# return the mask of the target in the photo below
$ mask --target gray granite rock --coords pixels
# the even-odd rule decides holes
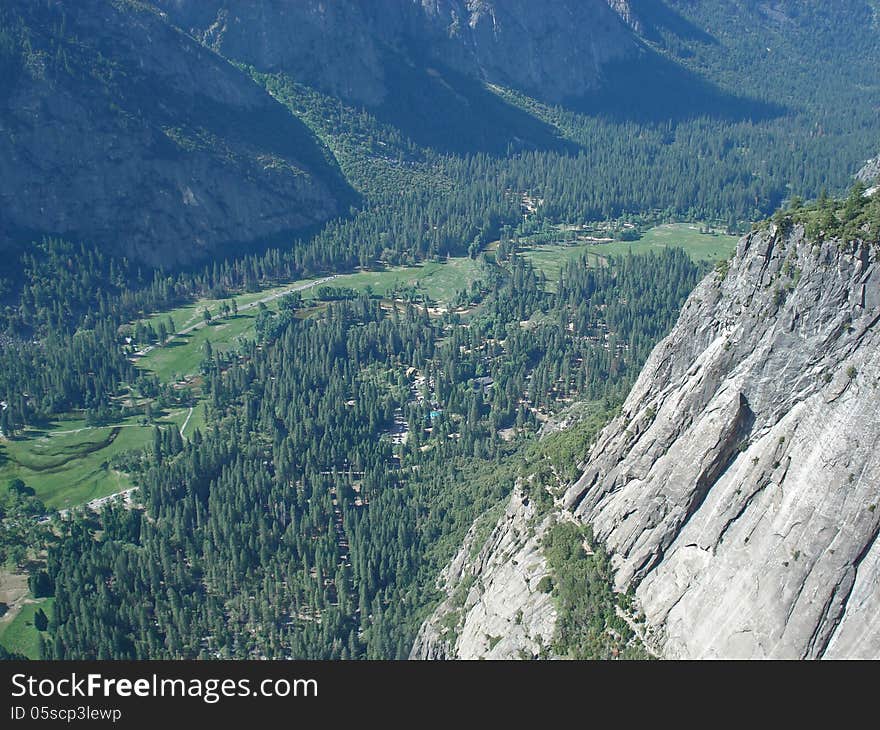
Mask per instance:
[[[537,516],[534,505],[516,489],[489,535],[481,539],[480,525],[486,516],[475,522],[456,556],[440,575],[438,585],[447,597],[422,625],[410,655],[411,659],[503,659],[534,658],[547,653],[542,650],[550,645],[555,627],[556,610],[550,595],[538,590],[538,584],[549,571],[539,542],[554,518],[550,516]]]
[[[586,463],[583,476],[566,492],[566,506],[591,525],[613,554],[617,587],[637,586],[636,594],[661,654],[670,657],[880,657],[880,547],[876,540],[880,523],[880,283],[877,248],[863,243],[809,242],[800,226],[784,233],[772,228],[743,237],[729,271],[710,274],[690,296],[672,333],[655,348],[618,417],[602,432]]]
[[[639,43],[605,0],[557,0],[551,3],[537,3],[530,0],[334,0],[153,0],[176,23],[225,56],[249,62],[264,70],[283,70],[306,83],[367,105],[380,105],[389,95],[389,78],[398,73],[394,66],[411,65],[419,55],[479,80],[511,86],[553,101],[578,96],[597,87],[604,64],[638,55]]]
[[[880,157],[876,157],[876,158],[869,160],[859,171],[856,175],[856,179],[870,185],[871,184],[880,181]]]

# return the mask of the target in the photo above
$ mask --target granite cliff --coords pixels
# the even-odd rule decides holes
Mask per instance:
[[[876,448],[880,432],[880,276],[877,246],[866,242],[809,241],[800,225],[785,231],[772,226],[743,238],[728,272],[709,275],[690,297],[673,332],[655,349],[617,419],[606,428],[589,455],[583,477],[567,491],[566,506],[590,524],[614,555],[618,588],[637,584],[636,594],[663,655],[673,657],[794,657],[875,656],[880,654],[880,624],[878,620],[880,548],[876,541],[880,520],[880,460]]]
[[[869,185],[876,182],[880,179],[880,157],[876,157],[866,162],[856,175],[856,179]]]
[[[420,629],[410,655],[410,659],[505,659],[538,658],[551,645],[557,612],[550,595],[539,589],[541,579],[548,575],[548,566],[541,547],[541,539],[554,519],[554,515],[542,515],[520,489],[516,489],[498,517],[490,512],[473,524],[457,554],[439,577],[438,586],[447,596]],[[491,527],[488,536],[481,534],[479,526],[488,521]]]
[[[674,329],[654,350],[617,417],[601,432],[584,463],[582,476],[568,488],[558,513],[589,524],[611,554],[617,590],[634,589],[637,609],[645,615],[639,631],[653,652],[668,658],[825,658],[880,657],[880,455],[880,250],[875,242],[810,239],[802,225],[771,224],[742,238],[734,259],[706,277],[689,298]],[[486,594],[509,597],[510,606],[531,605],[529,624],[547,633],[553,618],[553,604],[536,604],[522,587],[526,572],[514,568],[527,541],[482,554],[476,565],[493,565],[487,590],[469,602],[487,604]],[[453,651],[437,649],[436,626],[444,607],[423,628],[412,655],[498,656],[472,641],[460,630]],[[471,637],[489,633],[488,610],[470,611],[463,625]],[[516,656],[526,642],[506,642],[502,656]],[[498,578],[513,569],[505,586]]]
[[[598,85],[603,64],[634,55],[638,43],[606,0],[557,0],[549,4],[524,0],[342,0],[335,2],[275,0],[155,0],[173,22],[225,56],[251,63],[265,71],[284,71],[299,80],[319,87],[330,93],[370,105],[382,104],[391,90],[397,66],[428,62],[442,65],[476,79],[510,86],[552,101],[578,96]]]

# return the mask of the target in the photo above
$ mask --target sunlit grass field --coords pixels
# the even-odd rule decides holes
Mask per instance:
[[[700,233],[698,223],[674,223],[660,225],[647,230],[638,241],[616,241],[598,244],[584,242],[571,245],[549,244],[523,247],[522,255],[545,274],[549,288],[553,291],[560,272],[568,261],[578,259],[587,252],[591,265],[600,265],[604,257],[612,255],[642,254],[670,247],[682,248],[695,261],[714,261],[729,258],[735,250],[738,238],[720,233]]]
[[[34,625],[34,616],[38,608],[42,608],[51,622],[53,609],[54,598],[48,598],[36,599],[36,602],[24,604],[11,621],[0,623],[0,644],[10,652],[21,654],[35,660],[40,659],[39,642],[39,632]],[[44,633],[44,638],[48,638],[48,634]]]
[[[141,426],[138,418],[131,418],[110,426],[88,428],[82,419],[57,420],[43,428],[30,428],[17,438],[0,442],[0,486],[16,478],[35,490],[35,494],[50,509],[68,508],[130,488],[133,484],[126,475],[111,468],[110,461],[115,455],[128,450],[141,449],[152,440],[153,425]],[[178,409],[155,419],[160,424],[183,426],[190,409]],[[197,425],[201,427],[204,419],[202,407],[197,406],[187,426],[186,434],[190,434]]]

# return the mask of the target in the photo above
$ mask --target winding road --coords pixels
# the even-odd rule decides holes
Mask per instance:
[[[335,274],[323,278],[297,285],[293,285],[282,290],[243,305],[237,311],[242,312],[277,299],[282,297],[288,294],[304,290],[327,283],[337,278],[339,274]],[[170,341],[179,336],[185,335],[195,330],[208,325],[204,320],[199,320],[183,328],[171,335],[166,342]],[[157,347],[157,345],[150,345],[132,354],[132,358],[138,358],[142,357]]]
[[[249,310],[294,292],[301,291],[327,283],[337,278],[339,274],[335,274],[312,281],[291,286],[243,305],[237,310],[240,312]],[[125,503],[131,503],[131,494],[138,488],[135,487],[89,501],[82,506],[92,510],[97,510],[115,498],[123,496]],[[187,334],[208,324],[202,320],[199,320],[181,329],[169,337],[169,341],[175,337]],[[193,414],[194,407],[190,407],[185,420],[179,429],[182,437]],[[58,434],[72,434],[96,428],[91,425],[83,428],[54,432]],[[157,345],[151,345],[133,354],[133,358],[142,357],[154,349]],[[118,427],[141,427],[141,424],[119,424]],[[40,522],[49,521],[50,515],[44,515],[36,519]],[[70,509],[62,509],[57,512],[63,516],[69,513]]]

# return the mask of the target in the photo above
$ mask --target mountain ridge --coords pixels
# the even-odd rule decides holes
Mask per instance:
[[[539,7],[525,0],[490,1],[484,0],[399,0],[286,3],[282,0],[265,0],[243,3],[232,0],[156,0],[156,4],[176,23],[223,55],[250,63],[265,71],[286,71],[296,80],[310,83],[340,96],[376,107],[388,97],[390,79],[386,64],[410,64],[426,50],[428,60],[482,81],[507,84],[552,101],[577,96],[597,86],[604,63],[633,56],[638,43],[605,0],[562,0]],[[392,60],[383,58],[390,51]]]
[[[184,264],[203,259],[208,253],[294,229],[312,226],[340,213],[349,196],[348,187],[332,160],[307,128],[240,71],[162,20],[151,6],[143,5],[114,6],[99,2],[78,3],[73,11],[61,1],[39,6],[17,0],[4,8],[5,49],[2,60],[7,80],[0,102],[0,193],[2,224],[0,244],[12,245],[33,231],[98,243],[115,253],[157,265]]]

